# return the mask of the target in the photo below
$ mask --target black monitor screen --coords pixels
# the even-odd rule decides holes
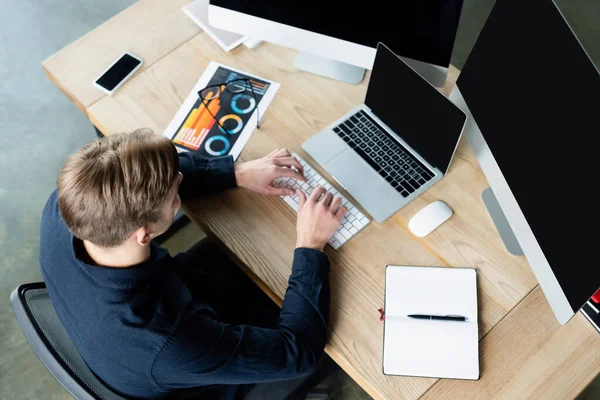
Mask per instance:
[[[551,0],[498,0],[495,5],[457,81],[460,90],[552,269],[573,309],[578,310],[600,286],[600,267],[596,259],[598,211],[600,200],[596,195],[598,148],[593,135],[600,134],[600,74]]]
[[[336,38],[370,47],[376,48],[378,42],[383,42],[398,55],[445,67],[449,66],[452,51],[462,7],[463,0],[376,0],[365,2],[314,0],[272,0],[268,1],[246,0],[210,0],[210,4]]]

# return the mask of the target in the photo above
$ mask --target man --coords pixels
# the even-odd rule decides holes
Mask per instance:
[[[188,153],[178,154],[171,142],[145,129],[128,134],[120,134],[93,141],[67,159],[58,176],[58,189],[50,196],[42,216],[40,246],[40,265],[51,299],[62,322],[85,362],[96,375],[115,391],[134,398],[158,398],[167,395],[200,395],[204,398],[241,399],[253,383],[281,381],[311,374],[323,354],[329,311],[329,262],[322,250],[338,226],[345,212],[340,200],[318,187],[308,199],[299,191],[300,205],[297,217],[297,242],[289,285],[280,311],[254,287],[241,281],[238,272],[214,246],[204,243],[195,254],[185,253],[172,257],[152,240],[168,229],[183,199],[236,186],[268,195],[293,194],[291,190],[272,186],[273,180],[281,176],[303,180],[302,167],[285,149],[275,151],[261,159],[235,164],[230,156],[205,160]]]

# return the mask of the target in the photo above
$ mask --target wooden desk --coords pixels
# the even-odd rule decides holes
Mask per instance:
[[[398,399],[535,398],[574,398],[600,371],[600,336],[579,313],[564,327],[557,323],[524,257],[513,257],[505,250],[481,199],[481,193],[488,185],[470,148],[462,141],[447,177],[383,224],[374,223],[338,251],[326,250],[332,264],[331,281],[332,286],[330,340],[326,350],[334,360],[374,398]],[[277,81],[283,85],[242,154],[241,159],[253,159],[281,146],[304,155],[300,145],[303,141],[364,100],[367,78],[361,85],[353,86],[294,70],[292,63],[295,51],[269,44],[250,50],[242,46],[226,54],[179,10],[187,1],[142,0],[44,61],[43,66],[48,76],[89,118],[106,135],[146,126],[162,133],[211,59]],[[385,264],[477,267],[479,278],[481,380],[462,381],[383,376],[382,371],[382,327],[377,310],[383,303]],[[185,204],[188,214],[211,235],[219,239],[248,269],[251,274],[272,297],[279,301],[284,293],[290,272],[295,239],[295,213],[278,198],[260,196],[237,189]],[[92,86],[93,79],[123,52],[129,50],[145,60],[142,71],[112,96],[107,96]],[[407,231],[407,220],[422,207],[437,198],[447,202],[456,213],[450,220],[424,239],[415,238]],[[453,67],[443,91],[447,95],[459,73]]]

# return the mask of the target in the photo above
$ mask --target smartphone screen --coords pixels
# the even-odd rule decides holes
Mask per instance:
[[[124,54],[117,62],[96,81],[97,84],[109,91],[111,91],[134,69],[142,62],[128,54]]]

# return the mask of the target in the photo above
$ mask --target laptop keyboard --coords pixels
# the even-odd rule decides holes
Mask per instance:
[[[361,110],[332,130],[342,139],[404,197],[408,196],[433,178],[434,174],[418,160],[407,151],[396,141],[390,138],[376,122],[364,111]]]

